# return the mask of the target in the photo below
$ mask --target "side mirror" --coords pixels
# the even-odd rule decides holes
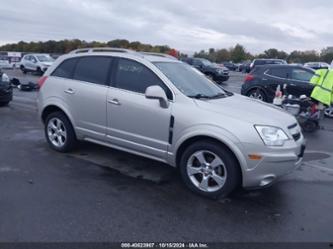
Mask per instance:
[[[148,99],[158,99],[162,108],[168,108],[169,106],[169,102],[166,95],[165,91],[159,86],[158,85],[148,86],[145,92],[145,97]]]

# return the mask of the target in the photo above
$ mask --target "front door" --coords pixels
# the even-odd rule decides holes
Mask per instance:
[[[169,129],[172,104],[167,108],[162,108],[158,100],[151,99],[147,99],[144,94],[147,87],[154,85],[159,85],[165,90],[170,99],[172,98],[171,92],[155,73],[142,64],[133,60],[120,58],[115,65],[115,74],[112,80],[114,86],[109,89],[107,100],[107,111],[108,121],[107,138],[109,142],[120,147],[142,153],[162,160],[166,160],[169,137]]]

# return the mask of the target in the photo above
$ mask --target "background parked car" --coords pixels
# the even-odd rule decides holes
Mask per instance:
[[[254,59],[252,63],[250,65],[250,69],[249,71],[253,70],[256,66],[261,65],[278,64],[286,64],[288,63],[284,60],[278,59]]]
[[[21,61],[20,69],[21,69],[23,73],[31,72],[35,72],[41,75],[46,71],[48,67],[49,67],[53,64],[54,60],[49,54],[27,54],[25,55],[24,55]]]
[[[4,73],[3,74],[0,70],[0,106],[3,106],[8,104],[12,99],[13,94],[12,91],[12,87],[10,83],[9,77]]]
[[[232,71],[237,71],[235,70],[239,67],[237,66],[235,66],[237,65],[231,62],[226,62],[228,61],[220,63],[227,68]]]
[[[311,68],[315,70],[322,69],[329,69],[330,67],[331,66],[327,63],[323,62],[307,62],[309,63],[305,63],[304,66],[307,67]]]
[[[304,94],[310,96],[313,89],[313,85],[309,82],[315,72],[312,69],[300,66],[288,65],[265,65],[263,66],[258,66],[248,74],[246,75],[244,83],[241,90],[241,94],[258,99],[271,103],[274,98],[276,89],[278,85],[281,85],[281,89],[284,84],[287,84],[287,89],[288,93],[298,97],[299,96]]]
[[[209,61],[209,60],[202,58],[185,58],[183,61],[191,65],[200,71],[214,80],[215,82],[220,83],[228,80],[229,78],[229,70],[221,68],[222,67],[218,65]]]
[[[251,63],[252,62],[249,61],[241,63],[241,65],[239,66],[239,70],[240,72],[249,73],[250,71],[250,67]]]

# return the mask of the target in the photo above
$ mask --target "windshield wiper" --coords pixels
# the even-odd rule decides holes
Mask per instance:
[[[212,97],[210,96],[209,96],[202,94],[197,94],[195,95],[190,95],[187,97],[198,99],[208,99]]]
[[[227,96],[227,94],[225,93],[219,93],[215,95],[210,97],[210,99],[222,98]]]

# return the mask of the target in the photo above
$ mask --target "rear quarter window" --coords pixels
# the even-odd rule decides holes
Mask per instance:
[[[268,75],[281,78],[287,78],[288,76],[288,70],[284,68],[271,68],[267,70],[266,73]]]
[[[68,59],[62,62],[54,71],[51,75],[53,76],[65,78],[72,78],[72,77],[74,70],[76,64],[78,59],[76,58],[72,58],[74,59]]]
[[[106,85],[107,83],[108,74],[110,69],[112,59],[111,57],[101,56],[88,56],[84,57],[80,57],[76,65],[73,76],[73,79],[88,82],[102,85]]]

